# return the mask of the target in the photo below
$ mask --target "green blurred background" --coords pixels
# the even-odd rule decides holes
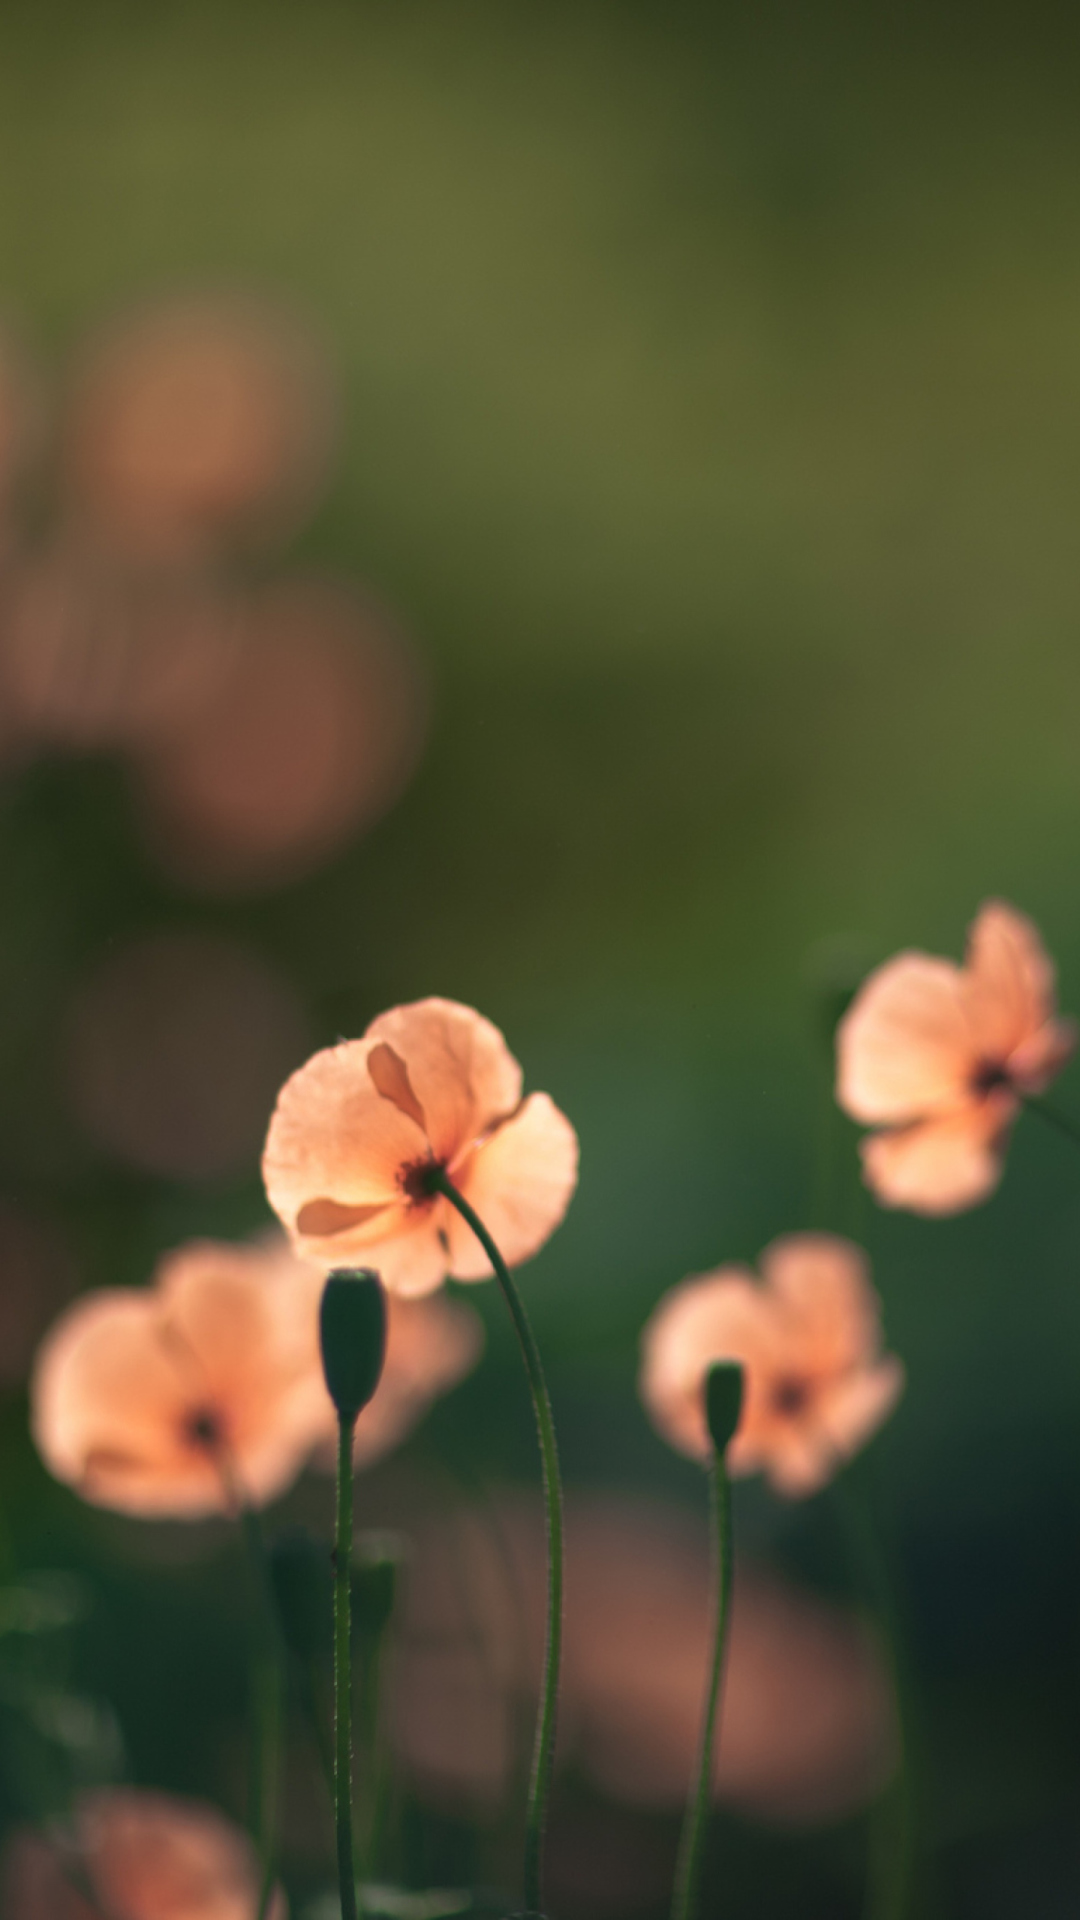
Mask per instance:
[[[250,898],[206,898],[163,881],[141,848],[122,771],[107,756],[45,759],[8,783],[0,826],[0,1168],[5,1192],[61,1225],[84,1285],[143,1280],[159,1252],[193,1232],[245,1233],[268,1219],[256,1176],[198,1184],[137,1177],[82,1140],[65,1109],[57,1039],[81,980],[124,937],[156,928],[206,928],[254,943],[299,989],[316,1043],[359,1030],[385,1005],[438,991],[483,1008],[580,1129],[583,1180],[566,1226],[526,1276],[574,1485],[647,1487],[698,1504],[698,1477],[654,1440],[634,1397],[637,1332],[660,1292],[680,1277],[811,1223],[853,1233],[868,1246],[910,1388],[873,1461],[905,1595],[930,1763],[928,1834],[941,1914],[1053,1916],[1080,1903],[1080,1179],[1074,1148],[1024,1119],[1000,1195],[973,1215],[940,1223],[883,1215],[857,1189],[852,1131],[830,1114],[822,987],[910,944],[956,955],[979,900],[999,893],[1035,916],[1060,964],[1063,1006],[1080,1009],[1080,540],[1080,46],[1050,10],[928,9],[878,17],[843,7],[550,4],[100,4],[8,5],[0,22],[0,298],[42,360],[58,366],[88,326],[146,293],[224,284],[286,297],[313,317],[341,374],[342,467],[322,511],[284,558],[362,577],[403,616],[433,674],[431,741],[409,792],[369,834],[302,881]],[[244,1694],[221,1542],[178,1561],[49,1485],[25,1441],[25,1402],[13,1389],[5,1411],[8,1526],[20,1564],[81,1567],[93,1605],[68,1654],[81,1686],[114,1696],[136,1778],[215,1795],[208,1756]],[[857,1913],[859,1826],[793,1839],[729,1821],[731,1915]],[[534,1473],[529,1415],[509,1338],[488,1298],[489,1350],[481,1371],[433,1416],[427,1437],[495,1479]],[[789,1511],[751,1490],[740,1509],[747,1537],[829,1582],[817,1503]],[[417,1811],[430,1877],[462,1871],[463,1835]],[[1080,1070],[1059,1094],[1080,1113]]]

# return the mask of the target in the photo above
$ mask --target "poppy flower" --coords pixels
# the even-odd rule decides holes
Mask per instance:
[[[260,1888],[260,1869],[250,1840],[210,1806],[148,1791],[104,1790],[84,1796],[77,1805],[72,1842],[64,1847],[30,1832],[18,1835],[8,1850],[3,1878],[4,1912],[12,1920],[94,1920],[102,1911],[112,1920],[256,1920]],[[279,1889],[271,1898],[267,1920],[286,1920],[286,1903]]]
[[[83,1296],[54,1325],[39,1350],[31,1384],[32,1424],[36,1443],[49,1471],[92,1503],[141,1517],[193,1518],[233,1511],[238,1497],[261,1506],[283,1493],[325,1431],[328,1402],[319,1362],[312,1280],[282,1248],[195,1242],[165,1258],[148,1290],[109,1289]]]
[[[744,1401],[739,1425],[726,1457],[729,1470],[738,1476],[763,1469],[778,1492],[795,1497],[816,1492],[883,1422],[903,1387],[903,1369],[896,1357],[881,1354],[880,1311],[861,1250],[845,1239],[808,1232],[777,1238],[760,1257],[761,1283],[746,1269],[731,1265],[685,1281],[662,1300],[642,1334],[641,1396],[654,1423],[676,1449],[706,1459],[710,1444],[705,1421],[704,1388],[709,1368],[717,1360],[738,1360],[744,1368]]]
[[[1003,901],[984,904],[970,930],[964,966],[915,951],[902,953],[872,972],[837,1028],[837,1100],[850,1117],[880,1129],[862,1140],[861,1151],[866,1182],[882,1204],[932,1215],[953,1213],[984,1201],[999,1183],[1009,1133],[1024,1097],[1042,1092],[1071,1055],[1077,1041],[1074,1023],[1056,1017],[1053,966],[1031,921]]]
[[[536,1253],[562,1219],[576,1183],[578,1151],[575,1130],[544,1092],[522,1098],[522,1072],[499,1031],[471,1007],[432,997],[377,1017],[362,1038],[318,1052],[284,1084],[271,1121],[262,1165],[267,1193],[301,1256],[328,1269],[356,1260],[377,1269],[389,1291],[415,1297],[434,1291],[447,1275],[467,1281],[490,1278],[490,1264],[483,1248],[449,1200],[429,1190],[430,1174],[443,1170],[482,1219],[507,1263],[516,1266]]]

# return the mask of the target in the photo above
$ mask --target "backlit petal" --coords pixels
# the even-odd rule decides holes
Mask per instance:
[[[966,996],[979,1046],[989,1061],[1004,1062],[1015,1049],[1046,1025],[1054,1010],[1054,967],[1031,920],[1004,902],[990,900],[981,909],[968,934]]]
[[[869,976],[837,1028],[837,1100],[854,1119],[869,1122],[909,1120],[956,1105],[967,1093],[978,1058],[971,1031],[963,975],[951,962],[914,952],[898,955]]]
[[[795,1315],[803,1334],[800,1341],[802,1365],[813,1369],[850,1367],[876,1354],[879,1340],[879,1308],[870,1282],[866,1257],[861,1249],[848,1240],[827,1233],[802,1233],[781,1236],[762,1252],[759,1263],[763,1278],[778,1300]]]
[[[863,1368],[839,1380],[822,1395],[818,1410],[818,1418],[837,1455],[847,1459],[859,1450],[890,1414],[903,1391],[905,1377],[903,1365],[895,1356],[888,1355],[872,1368]]]
[[[654,1424],[671,1444],[694,1457],[707,1457],[709,1446],[704,1407],[704,1386],[709,1367],[719,1359],[741,1360],[746,1369],[746,1396],[739,1431],[728,1455],[735,1471],[751,1471],[759,1463],[752,1437],[755,1395],[783,1361],[784,1344],[775,1309],[745,1269],[726,1267],[686,1280],[666,1294],[642,1332],[639,1391]]]
[[[367,1069],[368,1041],[345,1042],[316,1054],[284,1084],[271,1120],[263,1160],[263,1173],[270,1202],[304,1256],[332,1265],[349,1252],[351,1242],[341,1229],[333,1230],[333,1207],[350,1212],[356,1225],[356,1210],[401,1202],[399,1179],[402,1169],[431,1157],[428,1142],[415,1120],[376,1090]],[[307,1232],[297,1221],[307,1208],[306,1221],[313,1230]]]
[[[1016,1104],[1006,1095],[968,1106],[956,1113],[869,1136],[860,1143],[865,1181],[881,1204],[931,1215],[944,1215],[971,1207],[986,1199],[999,1183],[1002,1170],[1002,1143]]]
[[[399,1230],[387,1237],[366,1242],[358,1249],[364,1265],[377,1271],[388,1291],[408,1300],[432,1294],[443,1283],[448,1271],[447,1231],[449,1224],[446,1203],[439,1201],[416,1216],[412,1225],[407,1214],[399,1215]]]
[[[448,1163],[467,1145],[516,1108],[521,1097],[522,1073],[498,1029],[475,1010],[452,1001],[434,997],[394,1009],[378,1017],[367,1030],[364,1041],[370,1045],[386,1044],[403,1064],[409,1085],[424,1114],[427,1134],[436,1158]]]
[[[508,1265],[516,1266],[536,1253],[562,1220],[577,1182],[578,1146],[575,1130],[546,1093],[530,1095],[513,1116],[483,1140],[454,1177],[464,1197],[479,1215]],[[491,1269],[487,1256],[464,1220],[447,1205],[450,1271],[457,1279],[470,1280],[490,1278]]]

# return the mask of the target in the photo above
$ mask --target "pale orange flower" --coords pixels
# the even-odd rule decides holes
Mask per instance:
[[[425,1183],[431,1170],[442,1167],[479,1215],[508,1264],[516,1265],[534,1255],[562,1219],[576,1183],[578,1143],[569,1121],[543,1092],[522,1099],[522,1072],[499,1031],[476,1011],[452,1001],[432,998],[392,1010],[375,1020],[363,1037],[319,1052],[285,1083],[272,1118],[262,1165],[268,1196],[302,1256],[329,1268],[355,1260],[378,1269],[388,1290],[415,1297],[434,1291],[448,1274],[463,1281],[490,1278],[488,1256],[446,1197],[428,1194]]]
[[[882,1204],[938,1216],[973,1206],[988,1197],[1000,1179],[1009,1131],[1025,1095],[1040,1094],[1068,1059],[1077,1041],[1074,1023],[1055,1017],[1054,969],[1030,920],[1002,901],[985,903],[970,929],[964,967],[915,951],[901,953],[870,974],[837,1028],[837,1100],[853,1119],[881,1128],[861,1143],[866,1182]]]
[[[31,1384],[32,1424],[37,1447],[51,1472],[90,1502],[141,1517],[191,1518],[232,1511],[238,1497],[261,1506],[283,1493],[325,1431],[328,1402],[319,1360],[311,1275],[294,1261],[284,1245],[235,1246],[198,1241],[166,1257],[147,1291],[108,1289],[82,1297],[54,1325],[39,1351]]]
[[[848,1241],[827,1234],[807,1233],[779,1237],[760,1256],[762,1283],[747,1269],[732,1265],[686,1280],[664,1297],[643,1332],[640,1392],[651,1418],[670,1444],[693,1456],[707,1459],[710,1444],[705,1421],[704,1385],[712,1363],[735,1359],[743,1364],[745,1379],[741,1420],[726,1455],[729,1470],[737,1475],[763,1470],[778,1491],[793,1497],[814,1493],[884,1420],[903,1387],[903,1369],[896,1357],[881,1354],[880,1311],[861,1250]]]
[[[259,1866],[250,1840],[210,1806],[144,1791],[117,1789],[86,1795],[76,1809],[73,1839],[64,1847],[29,1832],[18,1836],[8,1850],[3,1878],[4,1914],[11,1920],[93,1920],[102,1912],[111,1920],[256,1920],[260,1886]],[[286,1903],[279,1889],[271,1898],[268,1920],[286,1920]]]

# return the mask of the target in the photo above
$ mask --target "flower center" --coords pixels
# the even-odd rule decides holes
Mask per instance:
[[[225,1436],[225,1425],[220,1415],[213,1407],[194,1408],[185,1415],[182,1425],[183,1438],[186,1444],[198,1450],[216,1454],[222,1447]]]
[[[398,1183],[412,1209],[428,1206],[434,1198],[433,1177],[445,1171],[443,1164],[429,1157],[407,1164],[400,1169]]]
[[[804,1412],[810,1399],[810,1383],[806,1378],[796,1375],[785,1375],[778,1378],[772,1386],[770,1398],[772,1407],[775,1412],[785,1418],[794,1418]]]
[[[986,1059],[977,1064],[972,1074],[970,1083],[972,1092],[979,1097],[983,1097],[998,1089],[1009,1085],[1009,1076],[1003,1064],[997,1061]]]

